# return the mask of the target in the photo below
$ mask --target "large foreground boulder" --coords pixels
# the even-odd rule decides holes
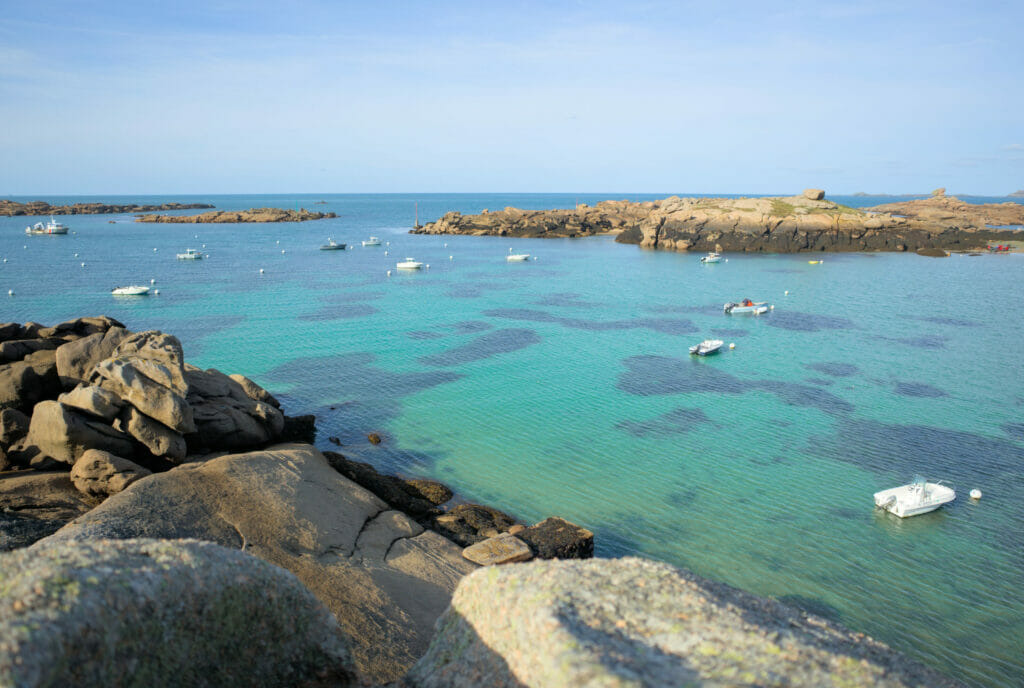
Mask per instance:
[[[427,530],[333,470],[319,451],[308,445],[277,445],[263,451],[228,455],[202,462],[185,464],[137,482],[50,537],[51,541],[146,537],[203,539],[247,552],[293,572],[333,612],[350,640],[355,663],[365,677],[378,682],[398,680],[424,652],[433,634],[433,623],[446,607],[460,578],[477,567],[462,558],[460,548],[436,533]]]
[[[114,685],[293,686],[347,686],[355,684],[351,658],[335,619],[291,574],[248,555],[205,542],[189,541],[128,540],[80,543],[45,542],[0,558],[0,685],[102,687]]]
[[[428,652],[407,676],[407,684],[419,688],[581,686],[730,686],[853,687],[954,686],[959,684],[920,665],[872,639],[769,599],[760,598],[661,563],[635,558],[604,560],[535,562],[481,569],[461,581]]]

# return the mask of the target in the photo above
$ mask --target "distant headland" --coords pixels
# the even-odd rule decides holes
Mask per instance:
[[[217,211],[185,216],[149,215],[141,215],[135,218],[135,222],[176,223],[258,223],[281,222],[298,222],[338,217],[334,212],[323,213],[307,211],[303,208],[299,210],[290,210],[274,208],[254,208],[243,211]]]
[[[734,251],[792,253],[806,251],[914,251],[924,249],[968,250],[984,246],[987,242],[1016,240],[1024,237],[1011,230],[991,229],[989,225],[1024,224],[1024,205],[1014,203],[971,205],[936,190],[932,199],[860,209],[841,205],[825,199],[823,189],[807,189],[800,195],[785,197],[717,198],[681,198],[675,196],[653,202],[603,201],[592,207],[581,203],[576,208],[536,211],[511,208],[471,216],[452,211],[412,233],[490,235],[513,237],[578,237],[616,233],[616,241],[652,249],[682,251]]]
[[[125,205],[107,204],[98,202],[88,203],[77,203],[70,205],[52,205],[43,201],[33,201],[26,203],[22,203],[10,200],[0,200],[0,216],[45,215],[80,215],[134,213],[191,209],[207,209],[216,207],[210,204],[194,203],[190,204],[172,203],[167,203],[156,205],[147,205],[129,204]]]

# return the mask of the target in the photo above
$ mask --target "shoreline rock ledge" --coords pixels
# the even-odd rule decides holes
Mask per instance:
[[[243,211],[215,211],[193,215],[140,215],[135,217],[135,222],[147,223],[259,223],[282,222],[300,222],[338,217],[335,212],[324,213],[309,211],[303,208],[298,210],[271,208],[254,208]]]
[[[924,248],[969,250],[985,246],[986,242],[1022,239],[1021,233],[987,227],[984,212],[934,212],[905,217],[881,207],[874,209],[851,208],[826,199],[822,189],[807,189],[801,195],[782,197],[720,198],[670,198],[646,202],[603,201],[592,207],[582,203],[573,209],[523,210],[512,208],[469,216],[453,211],[411,233],[544,238],[572,238],[616,233],[616,241],[657,250],[686,251],[724,251],[790,253],[816,251],[913,251]],[[932,201],[950,207],[988,208],[966,204],[950,196]],[[998,215],[1001,219],[1018,210],[1024,219],[1024,205],[1007,203]]]

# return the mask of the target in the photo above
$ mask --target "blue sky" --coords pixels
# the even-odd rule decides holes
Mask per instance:
[[[793,2],[318,2],[36,2],[2,1],[0,15],[0,196],[42,194],[523,191],[694,193],[789,193],[812,185],[836,192],[926,192],[941,185],[953,192],[1001,195],[1024,187],[1024,3]]]

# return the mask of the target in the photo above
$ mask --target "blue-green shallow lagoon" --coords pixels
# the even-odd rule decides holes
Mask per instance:
[[[701,266],[697,255],[643,251],[603,237],[574,241],[407,235],[417,200],[421,223],[450,210],[563,207],[610,198],[658,198],[668,194],[492,195],[306,195],[61,199],[118,202],[208,201],[225,210],[271,205],[338,212],[338,219],[298,224],[246,225],[133,224],[128,216],[65,216],[75,235],[31,238],[22,234],[29,218],[0,218],[0,321],[53,323],[79,315],[110,314],[134,329],[158,328],[180,336],[190,363],[249,375],[275,392],[291,414],[316,413],[321,449],[335,449],[327,437],[339,437],[345,453],[389,471],[440,478],[469,500],[488,503],[530,522],[556,513],[596,531],[598,555],[645,554],[761,594],[777,597],[866,632],[974,686],[1021,685],[1024,668],[1024,388],[1021,377],[1024,255],[932,258],[893,254],[825,254],[822,265],[809,265],[810,255],[729,255],[726,263]],[[906,482],[916,473],[952,482],[958,500],[937,512],[903,521],[873,509],[871,493]],[[721,305],[745,297],[770,301],[776,308],[766,316],[725,316]],[[709,336],[735,343],[736,349],[705,359],[690,359],[687,347]],[[154,280],[159,296],[115,299],[111,286]],[[207,261],[178,262],[174,253],[205,246]],[[393,265],[410,255],[431,268],[404,274]],[[345,252],[318,252],[328,236],[357,246]],[[538,257],[527,263],[506,263],[509,247]],[[373,233],[391,245],[366,249],[357,244]],[[370,430],[386,437],[379,448],[364,440]],[[980,503],[966,498],[973,486],[985,491]],[[864,206],[884,199],[840,198]]]

